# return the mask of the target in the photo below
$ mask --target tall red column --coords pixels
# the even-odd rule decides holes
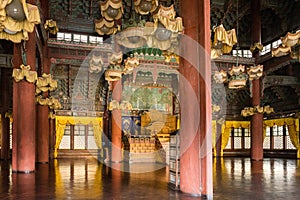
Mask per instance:
[[[112,134],[111,139],[112,137],[112,144],[111,161],[114,162],[121,162],[122,160],[122,114],[120,109],[116,109],[112,110]],[[118,102],[122,101],[121,100],[122,94],[122,82],[120,81],[115,81],[111,83],[112,85],[112,99],[117,101]]]
[[[251,122],[251,159],[254,160],[262,160],[263,158],[263,114],[259,113],[255,113],[252,117]],[[252,23],[252,39],[254,43],[261,43],[261,26],[260,5],[260,0],[253,0],[251,1]],[[256,80],[252,80],[252,106],[260,106],[261,90],[260,83],[260,79],[254,79]],[[252,56],[256,58],[260,55],[258,51],[254,51]]]
[[[212,143],[211,122],[211,97],[210,93],[211,87],[210,43],[210,0],[191,0],[188,2],[181,2],[181,15],[183,19],[183,24],[185,28],[185,35],[182,39],[180,49],[181,54],[180,67],[180,74],[183,80],[179,80],[180,88],[179,94],[180,96],[181,125],[180,134],[180,149],[181,153],[180,160],[180,189],[182,192],[197,196],[201,196],[211,198],[213,194],[212,189]],[[188,91],[188,87],[191,87],[196,98],[196,105],[191,102],[192,95]],[[192,42],[184,37],[188,37],[193,40]],[[193,129],[195,125],[199,128]]]
[[[35,144],[36,118],[35,91],[35,85],[26,81],[27,80],[22,80],[16,84],[17,86],[17,95],[13,97],[17,104],[17,109],[13,108],[13,114],[14,120],[17,119],[15,127],[16,129],[16,154],[17,152],[16,168],[13,169],[18,172],[30,173],[35,171],[35,155],[36,149]],[[25,49],[27,61],[27,65],[30,65],[31,71],[35,71],[36,59],[36,43],[35,32],[29,34],[29,39],[25,45]]]
[[[48,116],[49,110],[48,106],[37,105],[37,133],[36,131],[37,137],[36,136],[37,140],[36,139],[37,145],[36,144],[37,150],[37,155],[36,161],[39,163],[48,163],[49,161],[49,156],[50,130],[50,126]],[[48,74],[50,73],[50,61],[48,58],[48,49],[46,44],[43,48],[43,56],[41,57],[41,61],[42,67],[41,74],[45,73]],[[48,10],[49,6],[48,1],[42,1],[41,4],[44,16],[48,16]],[[48,92],[45,92],[43,95],[44,99],[48,97]]]
[[[2,132],[1,151],[1,159],[6,160],[8,160],[9,156],[10,146],[10,131],[9,133],[10,127],[10,119],[5,117],[5,113],[9,111],[8,110],[10,105],[10,98],[11,94],[9,86],[10,85],[11,75],[11,69],[2,68],[1,71],[1,90],[2,96],[1,100],[2,104],[1,114]]]
[[[48,117],[49,111],[49,110],[48,106],[38,105],[37,106],[37,133],[36,131],[37,137],[37,156],[36,161],[40,163],[48,163],[49,161],[49,154],[50,126]],[[50,70],[50,68],[49,59],[48,59],[44,57],[43,68],[43,73],[49,74]],[[48,92],[46,92],[42,95],[46,98],[48,97]]]
[[[13,117],[12,136],[12,171],[14,171],[14,172],[18,171],[17,163],[18,159],[18,154],[17,149],[18,149],[17,145],[18,133],[17,129],[18,125],[18,115],[17,117],[18,111],[18,100],[19,102],[18,95],[19,97],[18,92],[19,88],[18,85],[20,84],[14,81],[13,82]],[[22,64],[21,51],[21,45],[19,42],[18,44],[14,44],[13,60],[13,68],[15,69],[19,69],[20,65]]]
[[[36,139],[37,145],[37,155],[36,162],[41,163],[48,163],[49,161],[49,146],[50,132],[48,114],[48,106],[37,105],[37,133],[36,131],[37,136],[37,141]]]

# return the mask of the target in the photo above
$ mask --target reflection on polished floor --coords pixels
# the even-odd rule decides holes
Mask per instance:
[[[166,199],[173,200],[177,199],[184,200],[198,199],[167,188],[168,178],[168,172],[167,167],[157,164],[114,164],[112,168],[105,165],[95,159],[92,158],[88,159],[60,159],[51,161],[49,164],[37,164],[37,173],[27,174],[11,173],[11,164],[0,161],[1,180],[0,178],[0,200],[13,199],[104,199],[113,199],[117,200],[122,199],[149,199],[153,200],[158,199],[162,200]],[[251,162],[249,158],[225,158],[223,159],[214,159],[213,179],[214,183],[214,199],[220,199],[224,200],[229,199],[253,199],[257,200],[274,199],[299,199],[300,193],[300,161],[292,159],[269,159],[265,158],[264,161],[255,162]]]

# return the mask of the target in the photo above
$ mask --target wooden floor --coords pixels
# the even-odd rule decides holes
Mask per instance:
[[[33,199],[106,199],[111,200],[128,199],[175,200],[179,200],[201,199],[201,198],[191,197],[179,192],[174,191],[168,188],[168,168],[160,164],[123,164],[114,165],[112,169],[93,158],[87,159],[61,159],[53,160],[48,164],[37,164],[37,169],[36,173],[28,174],[12,173],[10,162],[0,161],[0,171],[1,175],[0,184],[0,200],[24,199],[28,200]],[[292,200],[299,199],[300,195],[300,160],[292,159],[283,159],[267,158],[259,162],[251,162],[249,158],[233,158],[227,157],[223,159],[214,159],[213,170],[213,186],[214,190],[213,199],[232,200],[241,200],[253,199],[257,200],[278,199]]]

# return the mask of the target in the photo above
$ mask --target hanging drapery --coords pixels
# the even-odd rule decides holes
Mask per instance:
[[[60,144],[63,137],[65,128],[67,124],[75,125],[79,124],[83,125],[87,125],[89,124],[93,126],[93,129],[95,142],[98,148],[102,150],[102,125],[103,122],[102,117],[87,117],[61,116],[57,116],[55,117],[56,121],[56,142],[54,152],[54,158],[57,158],[58,154],[57,150],[58,150]],[[102,155],[102,151],[101,152],[101,157]]]
[[[224,125],[222,125],[222,141],[221,152],[221,156],[223,156],[223,151],[227,145],[228,141],[229,141],[230,135],[232,128],[246,128],[250,129],[250,122],[248,121],[226,121]]]
[[[294,145],[297,150],[297,158],[300,158],[300,149],[299,136],[298,131],[299,133],[299,119],[289,118],[284,118],[280,119],[266,120],[264,122],[264,139],[266,135],[266,128],[267,126],[271,127],[275,125],[280,126],[282,126],[287,125],[289,134],[289,136],[293,145]]]

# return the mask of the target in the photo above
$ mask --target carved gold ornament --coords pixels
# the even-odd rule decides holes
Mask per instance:
[[[62,107],[62,106],[58,99],[56,99],[53,97],[48,98],[44,98],[40,95],[36,97],[36,102],[41,105],[45,106],[49,106],[50,109],[55,109],[53,110],[61,109]]]
[[[179,56],[176,54],[172,52],[168,51],[164,51],[163,50],[162,55],[167,63],[171,62],[172,60],[177,63],[179,64]]]
[[[214,28],[213,33],[214,31],[214,39],[212,43],[212,49],[211,56],[212,58],[216,58],[223,54],[227,54],[231,52],[234,45],[237,44],[237,38],[235,29],[228,30],[228,31],[224,28],[222,24]]]
[[[150,13],[152,13],[157,9],[158,5],[158,0],[134,0],[134,7],[136,12],[142,15],[146,15]]]
[[[124,63],[125,64],[124,69],[124,73],[126,73],[127,74],[132,72],[134,68],[136,68],[139,64],[139,59],[135,57],[132,55],[126,59]]]
[[[57,25],[56,21],[52,20],[54,19],[49,19],[48,21],[47,19],[44,25],[45,30],[48,31],[49,31],[50,34],[56,35],[59,30]]]
[[[47,74],[43,73],[42,76],[43,77],[38,77],[37,81],[36,82],[36,94],[38,94],[42,92],[53,91],[57,88],[57,81],[53,79],[52,80],[52,76],[51,74]]]
[[[109,63],[112,64],[121,64],[121,63],[123,59],[123,54],[120,50],[120,52],[114,53],[109,57]]]
[[[212,104],[212,112],[219,112],[221,109],[222,108],[218,105],[214,104]]]
[[[218,83],[223,83],[227,81],[227,73],[223,70],[219,70],[221,71],[217,71],[215,72],[213,77],[217,84]]]
[[[92,73],[100,73],[102,71],[104,62],[103,61],[101,55],[97,56],[98,55],[93,54],[89,62],[89,72]]]
[[[116,33],[118,29],[115,26],[115,22],[113,21],[107,21],[106,19],[102,18],[99,20],[95,20],[95,31],[100,35],[109,35],[114,34]]]
[[[282,45],[283,46],[293,47],[294,46],[297,44],[300,44],[300,30],[295,33],[291,33],[289,32],[283,37],[281,37]]]
[[[55,113],[54,114],[51,110],[48,115],[48,118],[51,119],[55,119],[56,116]]]
[[[272,56],[274,57],[278,57],[285,56],[291,53],[291,47],[287,46],[283,47],[284,46],[279,46],[279,47],[272,49]]]
[[[122,52],[117,52],[119,53],[114,53],[109,57],[109,61],[110,65],[108,67],[105,72],[105,80],[108,81],[116,81],[120,80],[123,74],[123,70],[121,65],[123,57],[123,56]]]
[[[122,0],[107,0],[103,2],[100,2],[101,15],[107,20],[110,21],[117,20],[121,18],[123,13],[123,7]]]
[[[248,74],[249,80],[260,79],[258,78],[262,77],[263,73],[263,65],[257,65],[255,66],[251,66],[250,69],[249,67],[247,72]]]
[[[272,49],[272,56],[274,57],[278,57],[285,56],[290,54],[291,58],[300,60],[299,53],[299,48],[298,48],[294,48],[300,45],[300,30],[299,30],[294,33],[292,33],[288,32],[284,37],[281,37],[282,44],[279,47],[275,48]],[[298,53],[297,50],[297,49],[298,49]]]
[[[30,4],[26,3],[26,0],[6,0],[4,1],[0,1],[0,39],[4,39],[9,40],[15,43],[19,43],[23,40],[28,40],[28,33],[34,31],[35,24],[40,24],[40,15],[37,6]]]
[[[121,79],[123,73],[122,68],[118,65],[119,66],[114,66],[110,65],[105,72],[105,80],[108,81],[117,81]]]
[[[120,109],[120,106],[118,101],[114,100],[113,99],[110,103],[109,101],[108,110],[110,110],[111,111],[116,109]]]
[[[250,107],[246,107],[241,111],[241,115],[244,117],[252,116],[253,115],[257,113],[263,114],[264,113],[269,114],[274,113],[274,109],[268,105],[266,106],[262,106],[256,105],[258,106]]]
[[[153,18],[154,22],[146,22],[145,25],[145,35],[148,47],[154,48],[158,48],[162,50],[176,51],[179,42],[178,41],[178,35],[182,33],[183,31],[183,27],[182,18],[178,17],[175,18],[176,14],[174,7],[174,4],[169,7],[165,7],[161,5],[160,5],[158,10],[153,16]]]
[[[161,5],[160,5],[159,9],[155,15],[153,15],[155,26],[156,24],[156,28],[159,21],[166,29],[167,29],[173,32],[181,33],[183,31],[183,27],[182,18],[180,17],[176,17],[175,19],[176,13],[176,12],[174,8],[174,4],[169,7],[165,7]]]
[[[263,49],[263,45],[261,43],[257,42],[253,44],[252,44],[250,48],[250,50],[252,53],[257,50],[260,51],[264,50]]]
[[[16,82],[18,82],[24,79],[28,82],[31,83],[35,83],[37,80],[37,72],[35,71],[30,71],[30,65],[26,65],[26,66],[22,64],[20,67],[20,69],[13,69],[12,77],[14,78]]]

